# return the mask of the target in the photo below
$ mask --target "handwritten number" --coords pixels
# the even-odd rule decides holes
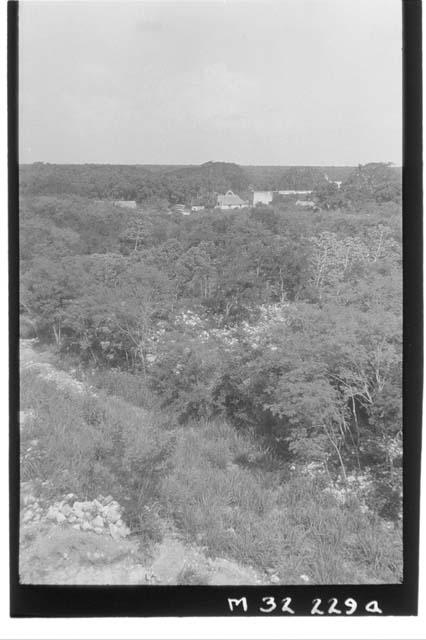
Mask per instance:
[[[290,608],[290,606],[292,599],[289,597],[282,599],[282,612],[287,613],[293,614],[295,613],[293,609]]]
[[[319,609],[319,607],[321,604],[321,599],[317,598],[318,599],[314,599],[313,602],[314,605],[311,611],[311,615],[322,615],[325,613]]]
[[[348,609],[346,612],[346,615],[351,615],[356,611],[357,607],[357,602],[352,598],[347,598],[344,603],[345,605]]]
[[[332,598],[327,602],[331,603],[330,608],[329,606],[328,613],[331,614],[335,614],[339,615],[343,612],[342,611],[336,608],[338,601],[336,598]]]
[[[263,599],[262,597],[262,602],[271,608],[267,609],[260,607],[260,611],[265,613],[269,613],[276,609],[276,603],[274,597],[264,597]]]

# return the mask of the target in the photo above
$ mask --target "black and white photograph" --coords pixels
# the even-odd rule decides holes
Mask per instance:
[[[402,243],[403,203],[403,20],[400,0],[160,1],[21,1],[18,8],[19,288],[19,577],[20,585],[93,586],[233,586],[400,585],[403,581],[404,432],[402,415],[403,331]],[[352,599],[317,604],[318,613],[352,615],[360,603]]]

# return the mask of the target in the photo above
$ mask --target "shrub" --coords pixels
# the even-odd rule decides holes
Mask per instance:
[[[373,527],[369,518],[353,503],[350,509],[342,506],[314,480],[299,475],[280,485],[279,471],[264,471],[239,467],[234,461],[257,449],[257,456],[261,458],[259,447],[249,437],[238,434],[229,425],[216,421],[193,425],[186,430],[181,430],[171,457],[169,475],[162,481],[161,496],[166,508],[186,535],[206,545],[212,555],[224,555],[243,563],[252,564],[263,570],[268,569],[278,573],[283,583],[301,583],[301,574],[307,574],[311,583],[323,584],[374,581],[381,578],[396,583],[401,579],[400,568],[401,549],[398,532],[388,531],[380,518]],[[391,550],[377,558],[372,551],[367,549],[365,541],[375,536]],[[364,549],[361,568],[356,565],[353,554],[354,545]]]
[[[207,344],[195,339],[190,339],[180,334],[172,337],[166,342],[159,346],[156,359],[150,369],[149,379],[151,388],[161,400],[162,408],[170,407],[176,414],[182,423],[195,418],[204,418],[210,416],[214,411],[212,392],[220,365],[220,354],[211,343]]]

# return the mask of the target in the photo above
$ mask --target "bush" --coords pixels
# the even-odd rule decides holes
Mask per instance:
[[[214,411],[213,394],[212,393],[221,364],[220,355],[218,351],[211,342],[207,344],[180,334],[174,336],[159,347],[155,361],[149,370],[149,381],[150,387],[160,399],[162,408],[170,408],[178,417],[181,423],[193,419],[210,417]]]
[[[246,564],[278,573],[284,584],[301,583],[301,575],[306,574],[311,583],[321,584],[376,581],[381,579],[397,583],[401,578],[401,548],[398,531],[387,530],[380,518],[373,524],[354,503],[350,508],[343,507],[314,480],[300,476],[290,479],[285,485],[279,482],[280,474],[272,469],[268,472],[240,467],[235,461],[248,456],[263,457],[259,446],[224,423],[218,421],[198,424],[181,431],[171,458],[169,475],[162,482],[161,493],[167,512],[171,513],[183,532],[206,546],[213,555],[224,555]],[[375,549],[365,543],[374,537],[391,550],[378,557]],[[358,556],[361,567],[355,564],[353,554],[353,548],[363,548],[362,557]]]

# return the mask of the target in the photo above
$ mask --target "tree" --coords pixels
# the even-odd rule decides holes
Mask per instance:
[[[79,286],[83,274],[78,268],[76,273],[71,272],[63,260],[58,262],[45,258],[36,258],[33,262],[31,268],[22,275],[20,303],[22,307],[29,316],[36,319],[37,332],[42,337],[52,336],[59,347],[62,341],[62,326],[68,304],[78,294]]]
[[[285,170],[280,179],[279,184],[279,188],[283,190],[312,190],[327,182],[323,172],[318,167],[292,167]]]
[[[22,261],[28,262],[39,256],[43,256],[55,260],[67,255],[72,255],[78,253],[81,248],[81,239],[79,233],[67,228],[61,228],[37,215],[33,215],[29,216],[21,215],[19,228],[20,232],[20,257]]]
[[[354,206],[358,207],[364,203],[370,201],[382,202],[385,201],[401,202],[401,179],[397,172],[391,165],[391,163],[371,163],[364,165],[359,165],[342,185],[342,190],[347,201]]]
[[[313,193],[313,197],[317,205],[321,208],[328,210],[334,210],[344,208],[347,206],[347,201],[345,192],[338,188],[338,186],[333,182],[325,182],[316,186]]]
[[[218,275],[214,259],[210,256],[214,251],[214,246],[208,242],[203,242],[198,245],[190,248],[180,257],[177,263],[177,276],[187,294],[196,298],[204,299],[210,298],[213,294],[217,285]]]
[[[153,227],[149,219],[139,213],[130,217],[129,217],[125,228],[120,235],[120,241],[123,247],[128,247],[131,251],[136,252],[142,247],[146,248],[150,246],[150,241],[152,237]]]

